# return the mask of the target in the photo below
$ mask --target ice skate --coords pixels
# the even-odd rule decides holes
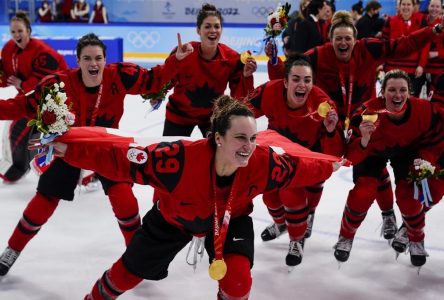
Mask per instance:
[[[400,253],[404,253],[406,252],[409,245],[409,241],[407,233],[407,229],[403,223],[396,234],[391,244],[392,248],[396,251],[396,259],[397,259]]]
[[[275,239],[284,233],[287,232],[287,226],[284,222],[284,224],[278,224],[274,223],[270,225],[261,233],[261,237],[263,241],[269,241]]]
[[[312,233],[313,226],[315,213],[313,212],[309,214],[307,218],[307,227],[304,238],[310,238]]]
[[[8,273],[10,269],[17,259],[20,254],[20,252],[14,250],[9,247],[6,247],[6,248],[0,257],[0,276],[4,276]]]
[[[302,261],[304,244],[305,239],[303,239],[299,241],[290,241],[289,246],[289,250],[285,260],[288,267],[289,267],[288,272],[291,272],[295,266],[299,265]]]
[[[392,208],[390,210],[382,212],[382,217],[383,221],[381,231],[381,236],[383,236],[385,240],[390,240],[394,238],[397,231],[396,218],[396,217]]]
[[[334,255],[338,262],[346,262],[349,258],[352,246],[353,240],[354,239],[348,239],[341,236],[340,235],[338,241],[333,247],[333,249],[335,249]]]

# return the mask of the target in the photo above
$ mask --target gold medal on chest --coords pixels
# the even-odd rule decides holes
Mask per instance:
[[[226,274],[227,270],[227,266],[223,259],[214,259],[212,263],[210,264],[209,269],[209,274],[212,279],[217,280],[221,280]]]

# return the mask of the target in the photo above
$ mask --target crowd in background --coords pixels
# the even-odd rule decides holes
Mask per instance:
[[[42,0],[37,11],[37,21],[42,23],[51,22],[69,22],[92,23],[108,23],[108,18],[106,8],[102,0],[96,0],[93,6],[84,0],[56,0],[50,1]]]

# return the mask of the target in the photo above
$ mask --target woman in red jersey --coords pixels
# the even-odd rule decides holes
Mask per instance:
[[[427,55],[421,56],[421,61],[420,65],[425,65],[424,70],[423,70],[425,74],[427,79],[428,95],[431,96],[430,93],[434,90],[432,84],[435,80],[436,77],[444,72],[444,34],[439,36],[435,36],[430,43],[429,42],[425,48]],[[431,0],[428,7],[428,13],[426,16],[427,23],[431,26],[441,23],[443,10],[441,0]]]
[[[2,69],[0,69],[0,73],[3,72],[3,80],[0,80],[0,87],[13,86],[18,90],[19,94],[26,94],[34,89],[38,81],[45,76],[67,68],[64,58],[42,40],[31,37],[31,25],[28,17],[22,12],[17,12],[15,16],[10,19],[10,30],[12,37],[4,46],[1,52]],[[13,122],[9,125],[8,136],[3,138],[9,143],[4,145],[6,154],[1,161],[0,177],[7,182],[13,182],[18,180],[24,176],[29,170],[29,164],[31,160],[30,154],[27,148],[29,138],[32,134],[32,128],[26,126],[27,120],[21,119]]]
[[[54,143],[55,150],[68,163],[78,167],[87,166],[100,173],[118,180],[132,181],[142,184],[150,184],[158,189],[159,199],[145,216],[141,228],[134,237],[121,258],[96,282],[90,294],[84,299],[114,299],[126,291],[132,289],[144,279],[159,280],[167,278],[169,265],[179,251],[195,237],[206,236],[205,247],[209,255],[211,277],[219,282],[218,299],[248,299],[252,283],[251,270],[254,258],[254,236],[252,220],[249,215],[254,207],[252,201],[257,195],[286,186],[302,186],[325,180],[339,164],[326,161],[299,158],[274,152],[268,145],[256,145],[257,130],[254,114],[245,103],[235,100],[229,96],[222,96],[216,101],[211,122],[211,131],[208,138],[192,142],[183,140],[140,146],[128,143],[121,144],[69,142],[70,131],[59,140],[67,143]],[[82,155],[86,150],[90,155]],[[108,163],[98,163],[99,159]]]
[[[192,53],[180,67],[177,75],[173,80],[174,91],[169,97],[166,109],[166,115],[163,132],[163,136],[189,136],[197,125],[204,137],[209,127],[209,121],[214,100],[225,92],[228,83],[231,96],[238,98],[245,96],[254,89],[253,82],[253,74],[257,68],[255,60],[251,57],[243,64],[238,53],[224,44],[219,42],[222,32],[222,15],[213,5],[204,4],[197,16],[197,32],[200,37],[200,42],[187,43],[191,48]],[[175,49],[166,61],[174,59]]]
[[[286,62],[286,75],[284,79],[270,81],[258,87],[250,97],[250,101],[255,111],[257,117],[264,115],[268,118],[268,128],[278,132],[292,141],[308,148],[313,151],[339,156],[343,156],[344,141],[341,128],[337,126],[338,120],[334,102],[319,88],[313,84],[312,68],[304,55],[294,56]],[[315,211],[322,195],[324,180],[308,187],[300,187],[288,188],[264,194],[263,199],[274,222],[263,231],[261,236],[264,241],[268,241],[274,239],[288,229],[290,240],[289,250],[286,259],[286,264],[291,267],[301,263],[303,255],[304,239],[310,237],[313,224]]]
[[[130,63],[117,63],[106,65],[106,45],[93,33],[84,36],[79,40],[76,51],[79,68],[67,69],[46,77],[37,84],[34,93],[19,95],[13,99],[0,101],[0,119],[13,120],[23,118],[31,119],[35,117],[42,96],[47,88],[52,88],[55,83],[59,84],[63,81],[68,105],[71,111],[76,117],[74,126],[97,126],[117,128],[124,111],[124,99],[127,94],[135,94],[155,92],[159,92],[163,85],[171,79],[180,60],[187,55],[180,50],[176,53],[176,64],[168,63],[164,65],[155,67],[149,70]],[[80,178],[80,169],[70,166],[60,159],[55,159],[46,171],[40,175],[35,196],[30,200],[8,242],[8,246],[0,257],[0,276],[5,275],[30,240],[34,237],[55,211],[61,199],[71,201],[74,197],[74,191]],[[126,243],[128,244],[140,224],[137,200],[132,192],[131,184],[127,182],[117,182],[98,175],[105,193],[109,199]]]
[[[437,145],[430,142],[430,137],[442,141],[444,137],[442,113],[435,109],[430,102],[410,96],[411,88],[409,75],[401,70],[392,70],[386,74],[382,84],[381,96],[365,102],[355,113],[352,124],[355,128],[346,156],[355,166],[354,171],[354,181],[355,185],[349,193],[341,224],[339,239],[335,247],[334,255],[338,261],[343,262],[348,260],[355,234],[376,196],[379,175],[389,160],[394,172],[396,187],[395,192],[398,206],[401,212],[403,221],[406,226],[401,228],[397,235],[402,235],[404,230],[408,234],[411,263],[415,266],[422,266],[426,261],[427,254],[424,248],[424,235],[425,217],[423,204],[414,198],[413,185],[408,179],[410,169],[416,158],[432,158],[432,164],[436,163],[438,155],[429,155],[439,150]],[[395,238],[392,245],[399,252]],[[418,144],[423,144],[419,149]]]
[[[347,128],[351,113],[366,100],[376,97],[376,70],[387,58],[395,56],[400,57],[406,55],[424,46],[435,36],[439,36],[444,26],[443,22],[430,27],[424,28],[409,35],[388,41],[376,39],[365,39],[357,40],[357,31],[353,24],[350,13],[345,11],[337,11],[333,17],[330,32],[331,43],[313,48],[306,53],[310,58],[314,73],[314,83],[319,87],[335,102],[342,128]],[[393,209],[393,195],[389,175],[386,169],[382,170],[379,181],[377,201],[382,212],[383,224],[381,234],[387,239],[392,239],[397,230],[395,217]],[[274,68],[269,62],[268,67],[270,78],[283,78],[283,64]]]
[[[415,0],[400,0],[397,7],[398,9],[398,15],[389,17],[386,21],[383,30],[382,38],[389,40],[403,36],[407,36],[411,34],[415,31],[428,26],[423,14],[414,11]],[[417,98],[421,91],[422,86],[424,82],[424,70],[425,64],[424,62],[427,58],[427,49],[422,47],[418,48],[407,56],[393,56],[386,60],[384,67],[384,71],[387,71],[395,69],[400,69],[408,73],[411,79],[413,86],[413,93]]]

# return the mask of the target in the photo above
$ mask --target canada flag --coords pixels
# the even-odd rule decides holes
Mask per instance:
[[[72,127],[69,131],[56,139],[56,141],[67,143],[89,143],[98,145],[102,143],[123,144],[129,145],[129,149],[127,153],[127,157],[132,163],[143,164],[148,160],[148,153],[142,149],[149,145],[167,141],[169,142],[179,140],[196,140],[195,138],[178,136],[174,137],[135,137],[123,131],[115,129],[99,127]],[[295,157],[302,157],[335,162],[339,162],[343,160],[338,157],[312,151],[298,144],[291,141],[273,130],[266,130],[258,133],[257,142],[259,144],[266,145],[270,147],[279,154],[285,153]],[[344,165],[348,166],[350,162],[345,162]]]

